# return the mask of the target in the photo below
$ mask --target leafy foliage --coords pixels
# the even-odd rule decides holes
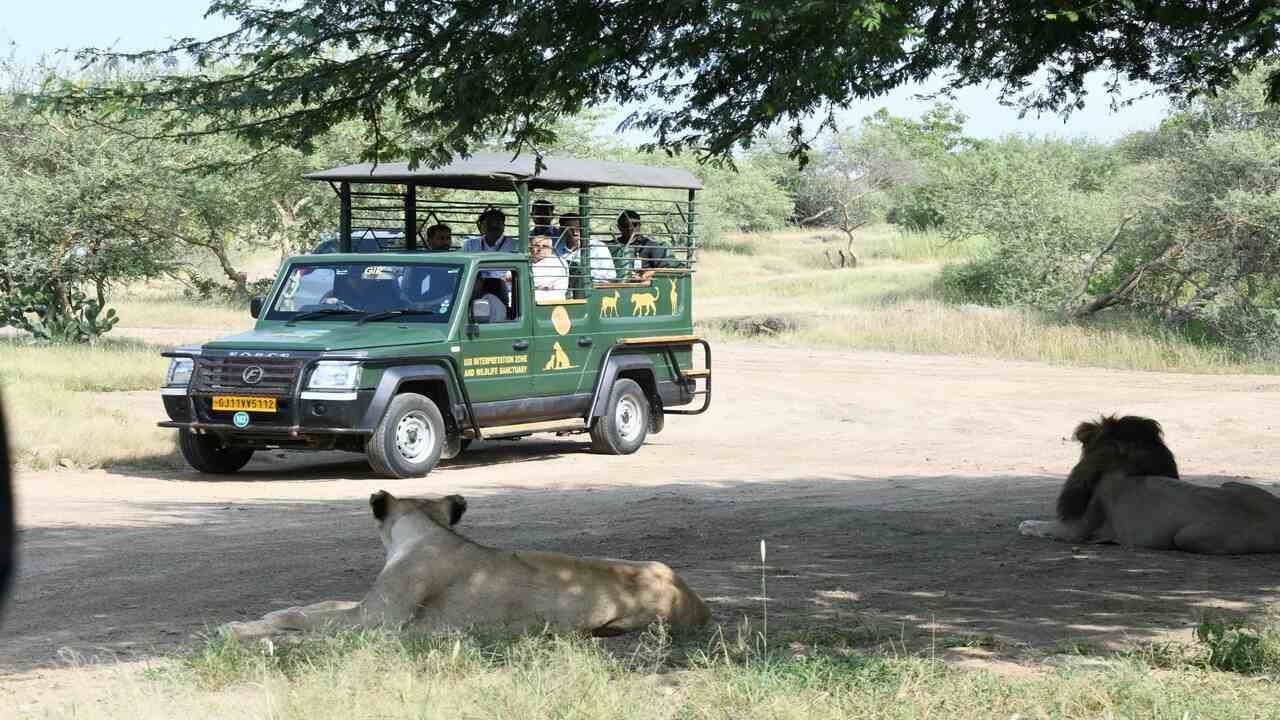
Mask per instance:
[[[6,294],[0,305],[0,319],[6,324],[27,332],[38,342],[92,342],[107,332],[120,320],[113,309],[104,309],[98,301],[88,298],[78,287],[55,284],[31,285],[24,282]]]
[[[1024,304],[1081,317],[1113,307],[1128,307],[1156,316],[1168,327],[1227,343],[1257,356],[1274,357],[1280,347],[1280,276],[1273,272],[1280,255],[1280,114],[1264,103],[1266,69],[1260,70],[1217,98],[1189,104],[1152,132],[1135,134],[1111,149],[1086,143],[1008,139],[981,152],[960,154],[945,163],[947,233],[989,238],[988,254],[946,275],[952,289],[996,302]]]
[[[38,339],[50,341],[89,341],[109,330],[116,320],[110,310],[103,314],[106,291],[111,284],[161,273],[171,252],[167,245],[135,224],[150,180],[130,145],[120,138],[84,122],[68,118],[48,119],[6,104],[0,106],[0,197],[6,198],[6,211],[0,214],[0,317],[4,323],[30,331]],[[93,288],[94,299],[87,299],[81,285]]]
[[[1199,623],[1196,629],[1196,639],[1208,652],[1203,662],[1211,669],[1228,672],[1247,673],[1271,673],[1280,669],[1280,645],[1274,628],[1253,626],[1239,618],[1227,621],[1207,618]]]
[[[256,148],[288,146],[310,154],[331,127],[357,120],[368,130],[360,148],[363,159],[399,157],[436,164],[496,137],[515,149],[541,148],[555,141],[555,121],[609,101],[639,107],[624,123],[654,133],[653,147],[723,159],[773,126],[786,125],[790,154],[803,159],[810,148],[801,121],[886,92],[946,70],[948,89],[997,82],[1004,98],[1031,110],[1068,110],[1083,105],[1084,78],[1096,69],[1115,73],[1117,97],[1121,79],[1148,81],[1178,96],[1229,85],[1235,72],[1276,56],[1280,10],[1264,0],[1197,0],[1172,5],[1154,0],[1101,0],[1078,9],[1035,1],[979,0],[961,3],[810,0],[783,3],[767,0],[672,3],[665,0],[634,0],[602,6],[593,0],[560,0],[537,3],[427,0],[395,4],[344,0],[214,0],[207,12],[229,18],[237,28],[212,40],[183,39],[166,49],[133,53],[87,50],[83,58],[105,63],[194,61],[198,72],[82,88],[73,82],[47,87],[45,97],[62,106],[90,108],[119,121],[146,107],[163,109],[165,133],[235,133]],[[1271,97],[1280,99],[1280,73],[1265,81]]]
[[[3,65],[0,74],[10,86],[0,93],[0,196],[6,197],[6,211],[0,214],[0,322],[25,330],[41,341],[90,342],[115,325],[115,314],[105,307],[112,286],[159,275],[186,276],[197,295],[242,298],[255,292],[247,277],[232,261],[233,250],[276,245],[283,256],[313,243],[320,227],[336,225],[336,206],[327,187],[300,177],[311,162],[338,161],[352,126],[336,128],[321,151],[311,158],[287,149],[256,155],[234,137],[208,136],[179,141],[147,139],[156,133],[161,120],[149,113],[110,130],[89,117],[43,112],[24,102],[32,69]],[[194,269],[201,254],[214,261],[223,280],[217,282]]]

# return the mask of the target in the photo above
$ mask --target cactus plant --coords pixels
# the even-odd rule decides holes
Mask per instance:
[[[30,333],[36,342],[81,343],[93,343],[115,326],[119,319],[114,309],[105,308],[95,299],[89,298],[80,288],[48,284],[44,285],[19,285],[0,298],[0,319],[5,324]]]

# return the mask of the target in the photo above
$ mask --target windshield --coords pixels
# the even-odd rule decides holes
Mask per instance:
[[[380,262],[356,262],[307,263],[293,265],[266,317],[269,320],[330,321],[358,321],[378,312],[394,316],[397,322],[444,323],[448,321],[462,268],[455,265]]]

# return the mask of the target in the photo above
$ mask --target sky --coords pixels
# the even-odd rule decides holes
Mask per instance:
[[[156,48],[182,36],[207,37],[233,27],[221,18],[203,19],[209,0],[119,0],[110,3],[99,0],[47,0],[43,2],[10,2],[0,14],[0,44],[11,45],[19,60],[29,61],[64,48],[111,46],[123,50]],[[1113,113],[1102,91],[1102,77],[1093,77],[1085,108],[1074,112],[1066,122],[1056,114],[1019,119],[1017,109],[999,105],[997,88],[972,87],[959,91],[952,102],[970,118],[966,130],[970,135],[989,138],[1014,133],[1071,137],[1088,137],[1104,141],[1113,140],[1128,132],[1154,127],[1165,114],[1168,104],[1162,97],[1150,98]],[[886,96],[858,103],[838,117],[840,127],[856,127],[862,118],[885,106],[896,116],[919,117],[933,103],[912,98],[929,87],[904,87]],[[645,137],[630,132],[625,138],[640,143]]]

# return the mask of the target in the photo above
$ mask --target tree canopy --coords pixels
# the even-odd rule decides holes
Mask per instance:
[[[1034,111],[1068,111],[1083,106],[1086,76],[1095,71],[1112,72],[1111,93],[1123,103],[1125,81],[1148,81],[1160,90],[1182,97],[1227,86],[1237,73],[1277,56],[1280,11],[1271,0],[1098,0],[1085,6],[1063,0],[797,0],[629,0],[604,4],[596,0],[290,0],[214,0],[207,13],[229,17],[236,29],[212,39],[183,39],[167,48],[133,53],[87,49],[81,58],[101,64],[192,61],[197,71],[166,71],[148,80],[83,87],[70,82],[46,87],[42,97],[63,107],[90,109],[101,117],[118,119],[141,107],[164,109],[164,133],[234,133],[257,147],[288,146],[308,153],[326,130],[348,119],[364,122],[363,159],[399,157],[436,164],[491,138],[503,138],[511,149],[538,149],[554,141],[554,119],[610,102],[636,108],[623,125],[649,131],[655,140],[647,149],[697,153],[701,158],[726,158],[770,128],[786,127],[792,156],[804,158],[809,147],[804,121],[815,115],[830,121],[835,110],[941,73],[947,89],[996,82],[1004,100]],[[1267,78],[1269,100],[1280,100],[1280,72]]]

